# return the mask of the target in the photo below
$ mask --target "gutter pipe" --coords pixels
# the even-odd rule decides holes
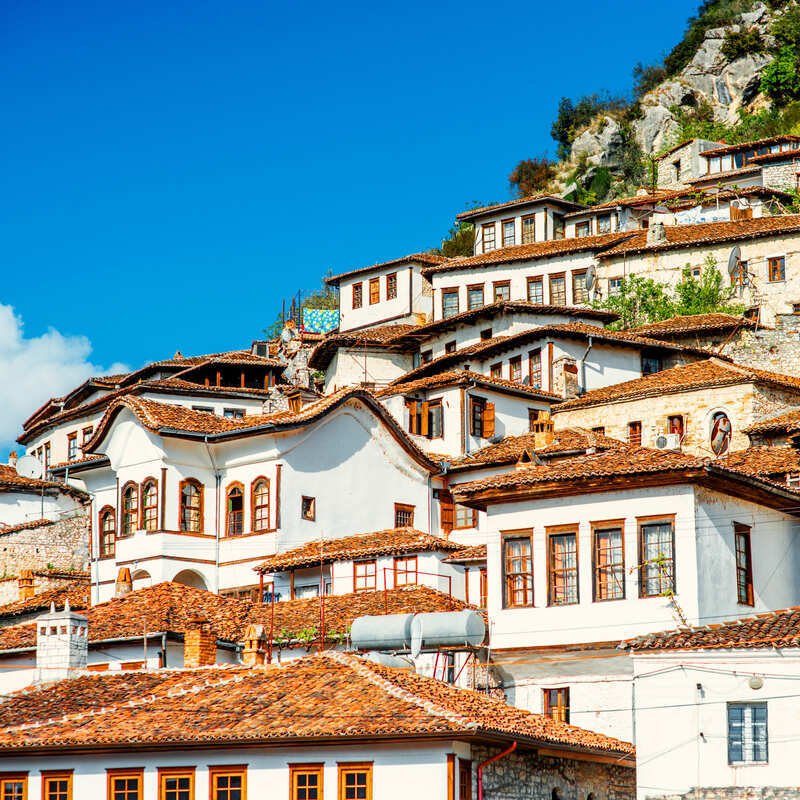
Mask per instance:
[[[208,441],[208,433],[203,438],[210,464],[211,464],[215,479],[215,574],[214,578],[215,582],[215,593],[219,593],[220,534],[220,499],[221,475],[214,460]]]
[[[581,384],[580,389],[582,394],[587,391],[586,384],[586,359],[593,347],[593,336],[588,336],[588,345],[585,351],[581,357]]]
[[[483,771],[485,767],[509,755],[517,749],[517,741],[513,741],[511,745],[505,750],[482,762],[477,769],[477,780],[478,800],[483,800]]]

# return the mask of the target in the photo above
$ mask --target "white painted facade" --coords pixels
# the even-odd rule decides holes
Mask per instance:
[[[41,493],[4,490],[0,492],[0,535],[3,527],[19,525],[41,519],[57,520],[80,509],[81,505],[75,498],[52,488],[48,488]]]
[[[347,386],[367,386],[371,388],[382,388],[412,368],[412,357],[410,353],[391,351],[384,348],[368,347],[340,347],[334,354],[325,372],[324,394],[329,394]]]

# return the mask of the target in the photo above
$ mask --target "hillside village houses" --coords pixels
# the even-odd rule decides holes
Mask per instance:
[[[753,654],[744,638],[714,651],[713,663],[723,677],[688,679],[676,669],[709,670],[704,647],[721,625],[799,605],[800,419],[800,216],[788,213],[799,138],[785,137],[730,148],[714,142],[686,142],[660,159],[658,188],[591,208],[548,194],[462,212],[475,231],[474,254],[457,258],[418,253],[327,278],[339,292],[339,329],[325,336],[287,330],[281,340],[204,356],[175,355],[124,375],[96,377],[42,406],[25,422],[18,442],[43,466],[40,478],[20,476],[13,464],[1,469],[0,683],[6,693],[29,687],[0,706],[0,798],[106,796],[240,799],[269,785],[297,800],[319,797],[391,797],[407,787],[449,798],[613,798],[674,796],[727,785],[796,790],[781,744],[787,732],[780,691],[799,676],[793,659]],[[633,273],[675,283],[685,265],[699,272],[713,259],[749,310],[745,317],[707,313],[620,331],[616,315],[593,306]],[[693,772],[661,745],[665,726]],[[647,644],[679,641],[690,628],[697,647]],[[666,722],[672,703],[697,709]],[[61,732],[46,709],[63,703]],[[673,677],[649,677],[661,658]],[[352,632],[360,624],[380,634],[364,640]],[[397,777],[413,763],[418,786]],[[147,720],[159,720],[158,736],[146,737]],[[470,639],[465,619],[484,632]]]

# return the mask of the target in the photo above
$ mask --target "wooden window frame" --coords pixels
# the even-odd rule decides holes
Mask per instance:
[[[100,559],[115,557],[115,548],[117,535],[116,524],[116,510],[110,505],[106,505],[101,508],[98,513],[98,555]],[[103,521],[109,514],[113,520],[111,544],[109,548],[104,547],[104,532]]]
[[[251,530],[254,532],[264,532],[271,530],[271,486],[269,478],[262,475],[255,478],[251,483]],[[259,504],[257,498],[257,492],[258,486],[262,483],[266,485],[266,503]],[[260,525],[258,520],[259,516],[259,510],[266,507],[266,526]]]
[[[461,504],[454,503],[453,508],[453,529],[471,529],[477,527],[478,517],[478,510]],[[464,525],[458,525],[458,512],[459,508],[466,509],[470,512],[471,518],[470,524]]]
[[[627,440],[629,445],[641,447],[642,445],[642,420],[634,420],[627,423]],[[637,428],[634,426],[638,426],[638,434],[634,435]],[[636,441],[637,437],[639,441]]]
[[[482,253],[486,253],[491,252],[497,249],[496,222],[486,223],[481,225],[481,243]],[[487,249],[487,244],[486,231],[490,229],[492,233],[491,240],[491,244],[492,246]]]
[[[446,343],[444,349],[445,354],[449,354],[455,352],[457,348],[457,341],[453,340]]]
[[[115,779],[132,778],[137,778],[139,783],[139,791],[137,800],[144,800],[144,768],[138,768],[116,769],[107,768],[107,796],[108,800],[114,800],[113,783]]]
[[[543,714],[553,720],[563,722],[569,725],[570,711],[570,696],[569,687],[542,688],[543,698]],[[556,705],[552,704],[551,693],[555,693],[556,699]],[[558,713],[557,709],[563,709],[563,712]],[[562,698],[566,701],[563,703],[559,702]]]
[[[521,244],[532,244],[536,242],[536,227],[535,214],[526,215],[521,218],[521,237],[522,239]],[[526,240],[526,223],[529,223],[528,229],[532,234],[530,238]]]
[[[483,438],[483,434],[484,424],[483,420],[487,403],[486,399],[482,397],[478,397],[470,395],[469,402],[470,435],[479,438]],[[480,409],[479,413],[480,423],[476,425],[476,409]]]
[[[509,380],[513,382],[521,383],[523,378],[522,371],[522,356],[518,355],[509,359]]]
[[[233,537],[241,535],[245,533],[245,489],[244,484],[239,481],[232,481],[227,486],[225,490],[225,520],[224,537]],[[233,519],[229,501],[231,492],[235,490],[239,490],[241,498],[241,519],[240,526],[241,530],[232,532],[231,525]]]
[[[613,232],[613,220],[611,212],[606,214],[598,214],[596,218],[596,231],[598,235],[607,234]],[[608,223],[608,228],[606,231],[601,230],[601,219],[607,219]]]
[[[363,308],[363,282],[359,281],[352,285],[352,291],[351,304],[353,310]]]
[[[467,310],[474,310],[483,307],[485,304],[485,286],[484,282],[479,284],[472,284],[467,286]],[[477,305],[473,305],[471,299],[471,293],[480,291],[480,303]]]
[[[478,567],[479,577],[479,607],[485,609],[488,604],[488,572],[487,567]]]
[[[541,411],[538,409],[528,408],[528,431],[533,433],[534,426],[540,419],[541,415]]]
[[[122,487],[120,493],[121,515],[120,513],[121,524],[118,531],[118,537],[127,537],[135,534],[138,529],[140,521],[139,516],[140,511],[139,502],[140,487],[133,481],[128,481]],[[134,509],[126,509],[126,496],[129,492],[135,503]],[[131,530],[128,530],[129,522],[130,521]]]
[[[559,607],[580,604],[580,577],[579,526],[575,524],[546,527],[546,562],[547,584],[547,602],[549,607]],[[575,564],[574,571],[570,568],[564,568],[565,577],[569,572],[574,572],[575,588],[575,599],[565,602],[554,602],[555,589],[554,580],[555,574],[553,560],[553,542],[557,537],[574,536],[575,546]]]
[[[78,431],[67,434],[67,460],[70,461],[77,459],[79,451],[78,438]]]
[[[179,513],[178,526],[179,531],[185,533],[204,533],[204,487],[202,483],[196,479],[192,478],[187,478],[179,482],[179,500],[178,509]],[[190,527],[184,527],[184,489],[189,486],[192,486],[198,490],[198,526],[196,530]],[[192,506],[185,507],[193,510]]]
[[[637,533],[639,584],[639,597],[643,599],[655,597],[663,597],[665,591],[677,592],[677,577],[675,543],[676,543],[675,530],[676,514],[671,514],[636,517]],[[644,539],[643,534],[645,525],[664,524],[668,523],[671,527],[672,573],[672,583],[671,590],[664,590],[656,594],[646,594],[647,579],[646,566],[644,562]]]
[[[544,283],[542,275],[535,277],[528,277],[526,283],[526,298],[527,302],[538,305],[544,305]],[[531,285],[538,285],[539,289],[538,293],[541,299],[539,300],[531,300]]]
[[[386,300],[392,300],[398,298],[398,291],[397,272],[386,274],[385,279]]]
[[[441,288],[441,318],[443,319],[450,318],[459,314],[460,312],[460,292],[458,287]],[[456,299],[455,310],[451,313],[446,314],[446,305],[445,298],[454,295]]]
[[[512,217],[501,220],[501,240],[503,248],[517,245],[516,238],[516,229],[515,218]],[[512,232],[510,243],[506,241],[506,226],[510,224]]]
[[[566,273],[564,272],[550,274],[548,277],[548,295],[549,305],[566,306],[567,304],[566,287]],[[563,302],[556,302],[553,296],[553,284],[557,281],[561,281],[563,285]]]
[[[528,352],[528,368],[529,384],[530,388],[543,388],[543,361],[541,348],[536,348]],[[538,360],[538,368],[536,365]]]
[[[297,780],[298,776],[305,774],[312,775],[316,775],[318,779],[318,796],[319,800],[323,800],[324,796],[324,763],[319,762],[315,763],[289,763],[290,800],[298,800],[298,791]]]
[[[577,269],[571,271],[572,285],[572,301],[573,305],[584,304],[589,302],[589,293],[586,287],[586,279],[587,269]],[[579,284],[582,280],[583,286],[581,290],[577,291]]]
[[[28,783],[29,773],[26,771],[17,771],[15,772],[6,772],[0,773],[0,798],[5,792],[5,783],[22,783],[22,800],[28,800]]]
[[[377,559],[370,559],[358,560],[353,562],[353,592],[358,593],[377,590]],[[361,575],[358,574],[358,567],[367,568],[372,565],[372,574],[367,570]],[[364,580],[364,586],[358,587],[359,579]]]
[[[492,286],[492,301],[493,303],[510,301],[511,297],[510,298],[511,280],[500,280],[498,281],[493,281]],[[508,298],[497,298],[497,289],[507,289]]]
[[[89,426],[82,429],[81,434],[82,438],[81,445],[82,452],[85,446],[92,437],[94,430],[94,426]]]
[[[374,277],[369,279],[368,286],[368,298],[370,306],[375,305],[380,303],[380,277]]]
[[[591,220],[585,220],[575,223],[574,236],[576,238],[585,238],[592,235],[592,225]],[[579,233],[579,229],[583,230],[585,225],[586,233]]]
[[[188,777],[190,783],[189,788],[190,800],[194,800],[195,795],[196,775],[196,767],[192,766],[178,767],[158,768],[158,800],[166,800],[166,789],[164,785],[165,781],[170,778],[179,778]]]
[[[535,602],[533,532],[532,528],[524,529],[501,531],[501,567],[503,591],[503,609],[522,608],[535,608]],[[507,543],[516,540],[527,540],[529,547],[528,557],[530,569],[526,572],[509,572],[508,565],[510,560],[506,551]],[[525,576],[528,582],[527,586],[523,587],[524,599],[522,603],[512,602],[512,598],[519,590],[511,586],[510,579],[517,576]]]
[[[742,523],[734,522],[734,549],[736,573],[737,601],[739,605],[754,606],[753,571],[751,540],[751,527]],[[744,554],[745,563],[742,567],[739,561],[740,541],[743,545],[742,551]],[[739,581],[743,576],[743,583]],[[744,587],[744,598],[742,591]]]
[[[48,784],[50,780],[67,781],[67,793],[66,800],[73,800],[73,776],[74,770],[70,769],[66,770],[41,770],[42,800],[50,800],[48,793]]]
[[[416,506],[410,504],[394,502],[394,528],[405,527],[413,528],[414,524],[415,510]],[[405,525],[398,525],[398,513],[410,514],[410,521]]]
[[[159,530],[159,513],[160,509],[158,485],[158,481],[155,477],[149,476],[142,481],[140,486],[139,509],[139,528],[150,532]],[[154,506],[146,506],[147,488],[152,485],[155,489],[155,502]],[[154,528],[147,527],[148,520],[146,514],[147,511],[151,511],[155,511],[154,521],[155,520]]]
[[[490,377],[494,379],[503,379],[503,362],[501,361],[490,365]]]
[[[785,282],[786,278],[786,271],[785,256],[775,256],[767,258],[768,283],[772,283]],[[774,268],[779,268],[780,272],[778,273],[774,272]],[[774,277],[777,273],[780,277]]]
[[[301,496],[301,519],[305,521],[316,521],[316,498],[311,496]],[[304,508],[306,508],[307,500],[310,513],[305,513]]]
[[[625,542],[625,528],[624,519],[591,522],[592,576],[592,592],[593,602],[611,602],[626,599]],[[598,533],[618,529],[620,533],[620,547],[622,558],[621,564],[612,566],[618,566],[622,572],[621,584],[622,594],[618,597],[599,597],[599,584],[598,577],[605,565],[600,565],[598,557]]]
[[[217,777],[224,776],[240,776],[242,780],[242,785],[241,790],[242,796],[242,800],[246,800],[247,796],[247,778],[248,766],[244,764],[242,765],[211,765],[208,767],[209,781],[209,789],[208,796],[209,800],[219,800],[218,793],[218,788],[215,784]]]
[[[346,777],[348,773],[357,772],[364,772],[367,774],[366,791],[366,800],[372,800],[373,796],[373,762],[337,762],[338,772],[338,800],[346,800],[345,787]]]
[[[443,403],[441,397],[423,404],[422,414],[426,417],[426,424],[423,426],[427,428],[427,438],[430,440],[444,438],[444,416]],[[434,430],[433,419],[438,408],[439,422],[438,427],[439,433],[434,435]]]
[[[414,555],[400,555],[393,557],[394,586],[416,585],[418,581],[419,568],[418,563],[418,557],[415,553]],[[407,567],[413,561],[413,570]],[[414,579],[407,579],[411,575]],[[400,580],[402,575],[405,579]]]

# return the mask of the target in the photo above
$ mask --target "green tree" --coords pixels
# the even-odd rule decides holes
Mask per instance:
[[[719,312],[723,313],[740,314],[744,311],[744,305],[733,302],[734,294],[733,288],[725,285],[724,279],[713,256],[709,255],[705,261],[699,277],[693,276],[691,267],[687,265],[683,268],[681,280],[676,284],[674,291],[674,303],[675,313],[681,315],[701,314]]]
[[[515,166],[508,179],[510,185],[519,197],[526,197],[539,192],[548,191],[556,175],[555,164],[545,157],[526,159],[521,161]]]
[[[430,252],[450,258],[473,255],[474,249],[474,226],[468,222],[460,222],[455,224],[450,228],[447,238],[443,239],[440,247],[432,249]]]
[[[800,75],[798,71],[798,58],[795,48],[789,44],[780,48],[776,57],[762,71],[760,86],[761,91],[768,95],[777,105],[784,106],[790,101],[800,97]]]
[[[674,304],[666,285],[650,278],[637,275],[632,275],[622,280],[619,292],[611,295],[595,303],[597,307],[617,313],[621,318],[613,327],[625,329],[674,316]]]

